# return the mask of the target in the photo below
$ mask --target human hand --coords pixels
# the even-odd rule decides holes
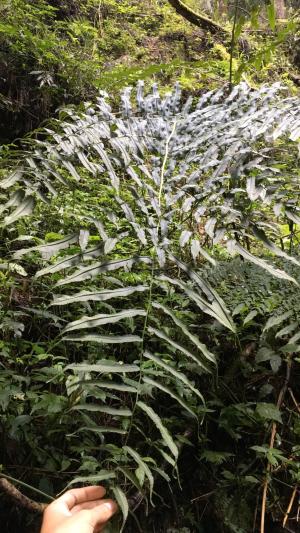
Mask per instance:
[[[95,486],[88,487],[70,490],[54,501],[45,509],[43,520],[41,533],[98,533],[102,531],[107,522],[117,510],[117,504],[112,500],[104,500],[102,499],[106,492],[104,487]]]

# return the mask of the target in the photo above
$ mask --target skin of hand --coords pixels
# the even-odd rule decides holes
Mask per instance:
[[[117,505],[113,500],[103,499],[106,491],[102,486],[91,486],[88,487],[70,490],[54,501],[45,509],[41,531],[41,533],[98,533],[102,531],[108,521],[117,510]]]

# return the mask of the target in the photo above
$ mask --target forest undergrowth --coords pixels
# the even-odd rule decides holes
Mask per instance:
[[[136,2],[67,2],[30,2],[25,17],[23,0],[12,0],[0,8],[6,17],[0,26],[5,61],[9,58],[9,79],[1,80],[2,136],[5,141],[18,140],[2,146],[0,165],[0,333],[0,520],[6,533],[19,531],[38,532],[42,505],[70,486],[95,483],[104,484],[121,509],[106,532],[181,533],[234,533],[299,531],[300,444],[299,330],[300,312],[299,100],[290,52],[297,30],[295,15],[283,23],[276,22],[274,2],[264,12],[264,36],[252,36],[261,12],[253,10],[251,22],[236,16],[232,5],[229,19],[218,19],[232,40],[210,36],[183,21],[167,2],[146,2],[142,14]],[[36,116],[26,120],[29,108]]]

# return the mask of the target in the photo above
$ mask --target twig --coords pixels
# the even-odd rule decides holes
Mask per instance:
[[[296,494],[297,494],[298,487],[299,486],[295,485],[290,501],[286,512],[283,520],[282,527],[285,528],[285,526],[292,508]]]
[[[203,494],[192,499],[191,502],[192,503],[201,499],[209,498],[209,497],[215,493],[215,490],[211,491],[207,493]]]
[[[291,388],[288,388],[288,391],[294,403],[299,414],[300,414],[300,407],[296,400],[292,390]]]
[[[265,533],[265,522],[266,506],[267,496],[269,481],[269,475],[272,469],[271,463],[268,460],[266,476],[263,487],[262,503],[261,508],[261,516],[260,533]],[[286,393],[289,381],[290,379],[291,367],[292,363],[290,357],[287,362],[286,376],[284,384],[279,394],[277,402],[277,406],[278,410],[281,406]],[[269,446],[270,449],[274,447],[274,443],[277,429],[277,425],[276,422],[273,422],[271,436]]]
[[[32,512],[43,513],[46,506],[46,504],[36,502],[25,496],[10,482],[1,476],[0,481],[0,490],[8,495],[12,499],[20,506]]]

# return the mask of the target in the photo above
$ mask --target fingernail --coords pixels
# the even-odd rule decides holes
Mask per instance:
[[[113,504],[110,502],[108,502],[104,504],[103,503],[104,507],[105,507],[109,510],[112,511],[113,509]]]

